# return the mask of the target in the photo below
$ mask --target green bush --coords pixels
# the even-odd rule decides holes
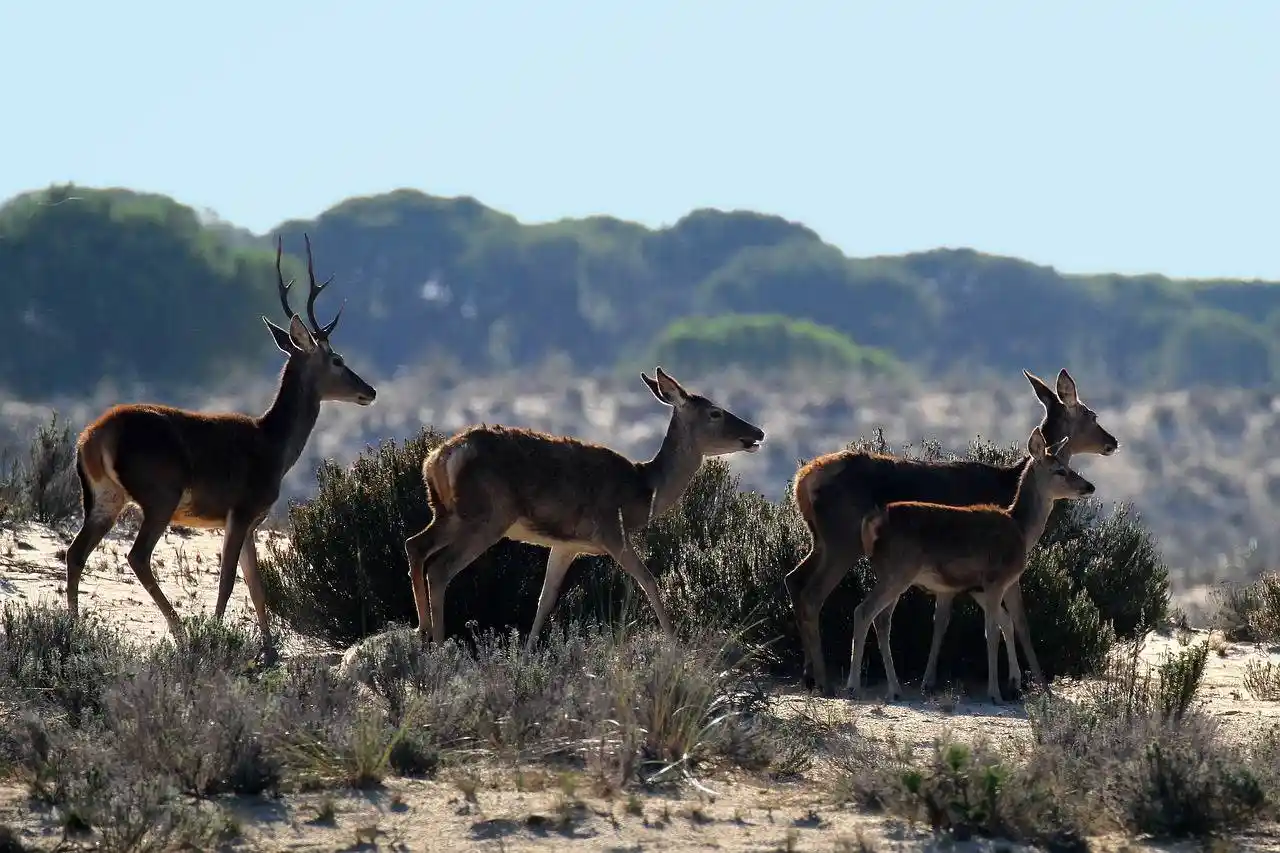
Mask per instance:
[[[417,624],[403,551],[404,537],[425,525],[430,516],[420,471],[423,456],[443,438],[426,429],[402,445],[389,440],[363,454],[346,470],[328,462],[319,469],[317,495],[289,507],[289,547],[271,547],[261,562],[270,605],[291,626],[343,646],[393,624]],[[710,623],[740,627],[750,643],[769,644],[779,673],[797,670],[801,659],[797,630],[783,579],[809,549],[809,537],[789,493],[779,502],[738,488],[738,481],[724,460],[708,460],[696,474],[681,501],[636,536],[638,550],[657,577],[662,597],[679,631],[687,634]],[[1096,501],[1059,502],[1022,581],[1038,656],[1048,675],[1097,673],[1114,641],[1143,635],[1165,619],[1168,597],[1167,572],[1152,538],[1127,505],[1104,511]],[[458,575],[448,589],[446,633],[458,636],[470,622],[479,630],[529,629],[535,613],[547,549],[503,541]],[[581,557],[571,570],[554,619],[580,618],[616,622],[627,604],[642,598],[611,559]],[[831,594],[821,616],[825,656],[836,672],[847,667],[852,612],[870,585],[864,558]],[[915,588],[904,596],[895,613],[894,656],[903,677],[919,676],[927,656],[934,598]],[[980,611],[969,597],[958,599],[939,671],[984,680],[986,664]],[[966,456],[987,461],[1013,457],[1016,451],[976,440]],[[912,452],[926,458],[949,458],[931,441]],[[634,609],[636,618],[651,625],[652,611],[643,603]],[[874,671],[880,667],[878,653],[866,656]]]
[[[903,375],[908,372],[906,366],[884,350],[859,345],[836,329],[809,321],[773,314],[723,314],[679,319],[669,326],[657,337],[647,363],[677,363],[690,372],[715,369],[726,364],[736,364],[747,369],[760,370],[783,367],[864,372],[879,375]]]

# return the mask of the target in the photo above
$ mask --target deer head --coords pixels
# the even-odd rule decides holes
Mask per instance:
[[[343,357],[332,348],[329,339],[339,321],[345,301],[331,322],[322,327],[316,319],[314,308],[316,298],[332,280],[332,276],[319,286],[316,281],[309,237],[304,235],[308,263],[309,291],[306,307],[310,328],[289,305],[288,292],[294,281],[284,282],[281,268],[282,242],[278,236],[276,265],[279,297],[290,327],[287,331],[277,326],[266,317],[262,318],[271,333],[278,348],[288,356],[290,365],[299,365],[322,400],[353,402],[365,407],[375,401],[376,390],[346,365]]]
[[[1098,414],[1080,400],[1075,382],[1065,368],[1058,374],[1055,391],[1042,380],[1024,369],[1024,373],[1045,410],[1044,427],[1051,435],[1068,437],[1069,441],[1066,447],[1070,455],[1086,454],[1113,455],[1119,448],[1119,441],[1098,423]]]
[[[1095,491],[1094,485],[1069,466],[1060,456],[1070,439],[1064,437],[1051,446],[1047,445],[1041,427],[1036,427],[1030,435],[1027,446],[1032,461],[1028,476],[1034,479],[1034,484],[1038,492],[1052,501],[1063,499],[1076,499],[1090,495]]]
[[[723,455],[740,451],[751,453],[757,452],[766,435],[760,428],[742,419],[703,396],[689,393],[659,366],[655,371],[655,379],[643,373],[641,377],[655,397],[661,402],[673,408],[672,426],[683,443],[697,450],[703,457]]]

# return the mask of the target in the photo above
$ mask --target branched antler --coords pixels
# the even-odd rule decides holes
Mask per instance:
[[[323,326],[318,322],[314,310],[315,300],[319,295],[333,280],[333,276],[320,284],[316,283],[313,260],[309,236],[304,233],[307,256],[309,281],[309,292],[306,305],[307,316],[310,323],[312,332],[318,341],[329,337],[337,325],[346,301],[344,300],[333,320],[328,324]],[[295,313],[289,304],[288,293],[295,280],[290,279],[288,283],[284,283],[281,265],[282,261],[282,238],[278,236],[276,265],[279,296],[287,318],[290,322]]]
[[[328,325],[321,326],[316,318],[314,311],[314,303],[321,291],[333,281],[333,275],[322,284],[317,285],[315,278],[311,246],[308,235],[304,234],[308,264],[309,286],[309,293],[307,303],[307,314],[318,340],[328,338],[336,326],[340,318],[346,300],[344,300],[335,317]]]

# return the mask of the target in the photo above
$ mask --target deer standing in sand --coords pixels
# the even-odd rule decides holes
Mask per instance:
[[[861,545],[869,557],[876,583],[855,610],[851,667],[846,687],[853,696],[861,697],[861,666],[869,628],[873,621],[888,683],[887,696],[891,701],[901,696],[890,647],[892,605],[913,583],[942,595],[970,591],[984,610],[988,665],[988,692],[993,703],[1003,703],[997,679],[998,632],[1017,635],[1027,649],[1032,648],[1026,614],[1020,598],[1003,603],[1006,591],[1016,584],[1026,567],[1027,555],[1044,527],[1056,500],[1081,498],[1093,493],[1095,488],[1058,455],[1069,439],[1048,447],[1041,429],[1036,427],[1028,440],[1029,462],[1023,467],[1014,499],[1008,506],[982,505],[960,507],[914,501],[893,502],[869,511],[860,524]],[[1017,668],[1016,654],[1010,660],[1011,671]]]
[[[819,616],[823,603],[864,551],[860,536],[861,519],[872,509],[895,501],[914,500],[956,506],[981,504],[1010,505],[1030,456],[1006,466],[971,461],[927,462],[846,449],[815,458],[799,469],[793,489],[797,506],[811,534],[812,549],[784,579],[796,616],[805,657],[804,671],[822,692],[831,692],[821,651]],[[1064,368],[1057,376],[1056,392],[1037,376],[1023,371],[1045,411],[1039,428],[1051,445],[1067,441],[1058,456],[1066,462],[1075,454],[1113,455],[1119,448],[1118,440],[1099,424],[1097,416],[1079,397],[1075,381]],[[936,593],[933,636],[921,688],[928,692],[934,685],[938,657],[956,592]],[[1021,669],[1013,665],[1016,653],[1012,634],[1004,634],[1013,683],[1020,687]],[[1005,604],[1022,607],[1020,584],[1016,581],[1005,592]],[[1033,650],[1024,646],[1034,679],[1043,681]]]
[[[654,579],[628,538],[676,503],[706,457],[759,450],[765,432],[706,398],[687,391],[659,366],[653,379],[640,375],[656,399],[672,409],[666,436],[654,458],[637,463],[604,446],[526,429],[497,426],[475,426],[456,434],[426,456],[422,469],[434,518],[424,529],[406,539],[406,554],[421,634],[443,643],[445,591],[452,578],[503,537],[550,548],[537,611],[527,643],[531,649],[552,610],[569,567],[578,554],[611,556],[636,581],[652,606],[664,633],[675,636]]]
[[[317,286],[309,239],[305,237],[310,291],[305,305],[311,328],[291,309],[281,267],[282,244],[278,241],[276,262],[278,294],[290,327],[287,331],[262,318],[278,347],[287,357],[273,402],[258,418],[238,413],[207,413],[155,404],[128,404],[111,407],[81,432],[77,442],[76,470],[81,482],[84,522],[67,552],[67,601],[72,616],[78,615],[78,587],[87,558],[131,502],[141,510],[142,523],[126,559],[176,635],[181,629],[180,619],[154,577],[150,563],[154,549],[169,523],[205,528],[224,528],[215,618],[221,620],[235,584],[237,559],[244,574],[264,643],[264,658],[269,665],[278,657],[270,633],[253,535],[278,497],[284,476],[297,461],[315,425],[323,400],[352,402],[365,407],[373,402],[377,391],[354,372],[328,341],[341,316],[341,306],[332,322],[321,327],[314,313],[315,299],[332,279]]]

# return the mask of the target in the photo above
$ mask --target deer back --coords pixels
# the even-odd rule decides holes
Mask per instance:
[[[879,511],[874,528],[872,560],[878,574],[886,568],[920,573],[922,584],[931,588],[958,591],[981,587],[1001,577],[1020,572],[1025,565],[1026,545],[1023,533],[1006,509],[995,505],[953,506],[911,501],[890,504]]]
[[[1020,478],[1029,456],[1009,467],[973,461],[926,462],[861,451],[843,451],[815,459],[802,468],[796,482],[796,497],[807,517],[825,517],[829,521],[847,517],[860,518],[873,507],[900,501],[916,501],[954,506],[982,504],[1008,505],[1014,498]]]
[[[493,425],[473,427],[455,435],[427,457],[423,469],[435,506],[473,520],[499,515],[512,522],[523,521],[528,528],[553,538],[576,540],[589,538],[599,524],[617,525],[620,511],[629,530],[645,524],[653,491],[637,464],[608,447],[568,437],[555,436],[529,429]]]
[[[264,510],[279,496],[279,458],[251,417],[234,413],[207,414],[154,404],[133,404],[114,406],[85,428],[78,443],[82,469],[92,484],[114,481],[134,502],[145,508],[179,488],[182,497],[174,522],[192,524],[222,522],[232,508]]]

